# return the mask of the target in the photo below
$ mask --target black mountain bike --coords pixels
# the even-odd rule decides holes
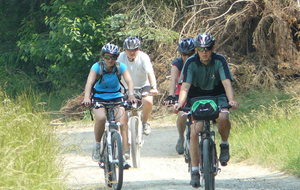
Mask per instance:
[[[114,108],[125,103],[123,102],[95,102],[94,107],[95,109],[99,108],[103,106],[106,111],[107,120],[105,124],[105,129],[101,143],[102,150],[100,150],[100,158],[101,162],[99,164],[100,168],[104,168],[105,182],[108,187],[112,187],[115,190],[119,190],[122,188],[123,180],[123,164],[124,162],[123,157],[122,144],[122,140],[121,136],[119,132],[120,127],[120,123],[115,121]]]
[[[220,170],[219,165],[219,161],[217,155],[216,147],[215,142],[215,131],[213,131],[212,126],[215,122],[215,120],[204,120],[203,123],[204,121],[203,131],[199,133],[200,138],[199,139],[199,147],[201,151],[200,165],[200,169],[202,180],[203,181],[205,186],[205,190],[215,190],[215,177]],[[188,117],[187,125],[186,130],[186,139],[185,143],[184,152],[185,162],[188,163],[188,169],[190,173],[191,171],[191,161],[189,149],[190,147],[189,141],[190,143],[190,135],[191,115],[190,108],[185,107],[178,110],[183,111],[184,111]]]

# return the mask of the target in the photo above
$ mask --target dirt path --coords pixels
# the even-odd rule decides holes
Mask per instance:
[[[189,184],[190,175],[187,171],[187,167],[182,156],[177,155],[174,148],[177,137],[176,127],[166,127],[154,128],[150,136],[146,138],[142,153],[141,168],[126,170],[124,174],[124,183],[122,189],[127,190],[185,190],[194,189]],[[73,149],[73,151],[64,155],[65,161],[65,170],[68,174],[67,181],[69,189],[76,190],[86,189],[97,190],[101,190],[110,189],[105,187],[104,180],[103,170],[98,167],[96,163],[91,160],[91,151],[93,143],[93,130],[90,126],[83,128],[76,128],[64,130],[63,134],[65,145]],[[221,190],[300,190],[300,179],[286,175],[276,171],[272,171],[256,166],[251,166],[244,164],[235,164],[229,163],[228,167],[222,167],[219,174],[216,179],[216,189]]]

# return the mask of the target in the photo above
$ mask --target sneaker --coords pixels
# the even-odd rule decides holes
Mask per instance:
[[[190,185],[192,185],[192,187],[197,188],[201,186],[200,183],[200,176],[199,171],[192,171],[191,174],[191,178]]]
[[[101,149],[100,143],[96,143],[93,148],[92,155],[92,160],[96,162],[100,162],[100,147]]]
[[[176,150],[179,155],[182,155],[184,152],[184,145],[183,147],[184,143],[184,139],[180,138],[179,138],[176,145]]]
[[[151,132],[151,128],[149,123],[145,122],[144,124],[143,122],[143,132],[145,135],[149,135]]]
[[[131,168],[131,165],[128,163],[126,158],[124,154],[123,159],[123,169],[127,169]]]
[[[220,155],[219,159],[222,166],[226,166],[228,161],[229,161],[230,157],[229,150],[229,144],[220,144]]]

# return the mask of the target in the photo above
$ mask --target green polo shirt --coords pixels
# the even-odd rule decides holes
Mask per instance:
[[[227,79],[233,79],[226,60],[222,55],[215,53],[212,54],[212,59],[208,65],[201,63],[198,54],[193,55],[187,60],[183,69],[181,78],[183,83],[184,82],[191,84],[191,87],[188,93],[188,98],[203,96],[216,96],[220,95],[225,94],[225,90],[223,86],[221,81]]]

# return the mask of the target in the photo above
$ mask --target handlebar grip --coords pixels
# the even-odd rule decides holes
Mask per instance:
[[[188,107],[183,107],[178,109],[180,110],[178,111],[189,112],[190,110],[190,108]]]

